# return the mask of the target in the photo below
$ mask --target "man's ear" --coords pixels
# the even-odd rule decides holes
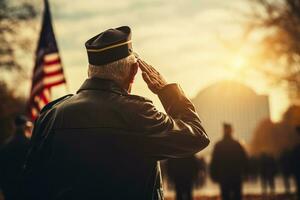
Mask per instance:
[[[129,79],[130,83],[133,83],[135,75],[136,75],[138,70],[138,65],[139,65],[137,62],[135,63],[131,66]]]

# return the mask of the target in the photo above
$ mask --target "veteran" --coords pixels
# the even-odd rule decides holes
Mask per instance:
[[[88,77],[75,95],[68,95],[50,103],[42,110],[35,124],[30,152],[25,167],[24,193],[28,199],[62,199],[66,200],[83,199],[115,199],[146,200],[163,199],[162,184],[159,164],[159,160],[170,158],[179,158],[193,155],[207,146],[209,141],[193,105],[177,84],[169,84],[156,69],[137,57],[132,48],[131,29],[126,26],[113,29],[109,29],[88,40],[85,45],[87,50],[89,64]],[[158,111],[150,100],[140,96],[130,94],[132,85],[138,69],[142,70],[142,75],[150,90],[158,96],[167,114]]]

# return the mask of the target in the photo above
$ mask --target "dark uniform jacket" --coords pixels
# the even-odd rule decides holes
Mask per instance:
[[[25,168],[25,176],[24,191],[27,197],[31,199],[117,199],[143,200],[152,199],[163,199],[160,171],[158,161],[162,159],[190,156],[206,147],[209,141],[193,106],[176,84],[171,84],[167,86],[160,92],[159,97],[168,115],[158,111],[150,100],[134,95],[130,95],[113,81],[93,78],[87,79],[75,95],[62,98],[47,105],[42,111],[35,124],[31,148]]]

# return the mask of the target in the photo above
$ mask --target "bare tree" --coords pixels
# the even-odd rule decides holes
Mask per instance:
[[[291,97],[299,100],[300,96],[300,0],[252,0],[252,14],[250,20],[250,25],[247,30],[247,33],[255,31],[261,31],[262,35],[260,42],[259,54],[256,58],[261,60],[262,65],[260,66],[260,70],[270,75],[280,83],[284,83],[288,88],[291,93]]]
[[[297,133],[297,127],[300,122],[300,106],[290,106],[284,114],[282,120],[276,124],[269,119],[262,120],[257,126],[253,134],[252,139],[250,143],[250,153],[254,155],[267,154],[272,155],[278,157],[285,151],[290,150],[300,143],[300,137]]]
[[[5,0],[0,0],[0,60],[0,69],[11,70],[15,69],[20,70],[22,67],[16,58],[16,51],[19,49],[26,51],[30,45],[31,39],[29,38],[22,37],[22,29],[20,29],[21,25],[35,18],[37,14],[35,9],[33,5],[23,0],[21,2],[17,1],[17,2]]]
[[[17,1],[7,0],[0,0],[0,70],[0,140],[0,144],[13,132],[14,122],[14,118],[16,115],[24,112],[25,100],[15,95],[14,90],[10,89],[4,81],[3,72],[12,72],[9,74],[21,74],[23,67],[18,60],[16,54],[18,50],[25,52],[29,49],[31,43],[33,38],[29,37],[26,37],[22,34],[25,26],[28,28],[28,24],[38,15],[32,3],[26,2],[26,0]]]

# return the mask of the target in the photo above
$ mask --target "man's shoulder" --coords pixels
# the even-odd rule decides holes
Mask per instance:
[[[235,145],[238,149],[239,147],[242,148],[242,146],[241,142],[237,139],[233,138],[232,141],[233,145]]]
[[[117,101],[118,101],[120,105],[131,107],[129,106],[138,106],[146,104],[152,104],[153,102],[149,99],[145,97],[137,95],[129,94],[125,95],[120,96]]]
[[[65,101],[73,96],[72,94],[68,94],[52,101],[45,105],[41,111],[40,111],[39,115],[35,121],[34,128],[33,135],[37,135],[34,132],[38,132],[42,133],[43,131],[47,131],[43,126],[42,130],[40,129],[41,125],[45,123],[49,123],[50,121],[54,121],[55,117],[56,109],[58,105]],[[50,126],[47,128],[51,128]]]
[[[220,150],[218,149],[222,148],[223,144],[223,140],[219,140],[221,141],[217,141],[214,146],[215,149]]]
[[[44,106],[42,110],[40,111],[40,115],[41,114],[51,109],[57,105],[63,102],[73,96],[73,94],[69,94],[64,96],[63,96],[50,102]]]
[[[220,140],[215,144],[215,147],[219,149],[224,149],[225,147],[225,150],[228,146],[232,146],[232,144],[235,144],[234,140],[230,138],[231,139],[227,138],[224,138]]]
[[[233,145],[239,143],[235,138],[229,137],[231,138],[223,138],[222,140],[218,141],[223,144],[228,144]]]
[[[120,110],[122,110],[125,112],[130,112],[132,113],[137,112],[141,112],[145,110],[153,109],[154,106],[152,101],[149,99],[145,97],[137,95],[133,95],[129,94],[131,95],[125,95],[120,98],[119,101]]]
[[[137,95],[129,94],[128,96],[127,94],[125,98],[129,99],[127,100],[132,100],[134,103],[134,101],[139,102],[146,102],[153,103],[151,100],[145,97]]]

